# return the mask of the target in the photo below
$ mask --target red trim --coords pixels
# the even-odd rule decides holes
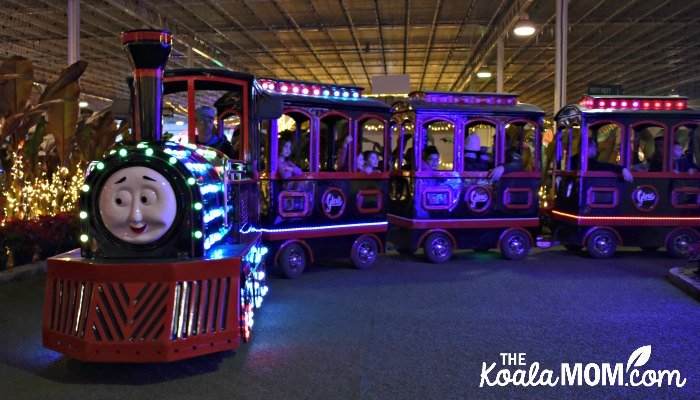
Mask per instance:
[[[658,205],[660,201],[659,194],[655,187],[648,185],[639,185],[631,192],[630,199],[634,207],[638,210],[644,212],[649,212],[654,210]],[[636,194],[642,191],[642,188],[649,188],[654,194],[655,199],[653,205],[649,208],[643,208],[639,206],[635,198]]]
[[[122,43],[125,44],[133,42],[150,41],[156,41],[162,43],[167,43],[172,44],[172,34],[166,31],[152,31],[136,31],[126,32],[122,34]]]
[[[386,216],[390,224],[410,229],[427,229],[442,228],[453,229],[488,228],[519,227],[535,227],[539,226],[539,218],[504,218],[455,220],[451,219],[447,220],[440,220],[410,219],[390,214]]]
[[[604,223],[615,226],[696,226],[700,224],[700,216],[696,217],[648,216],[583,216],[570,214],[559,211],[552,210],[552,217],[557,220],[570,222],[580,226],[595,226]]]
[[[592,186],[588,188],[586,196],[586,204],[593,208],[614,208],[618,206],[619,202],[619,192],[617,188],[605,187],[596,187]],[[604,203],[593,203],[592,197],[595,192],[614,192],[614,200],[612,204]]]
[[[529,231],[523,229],[517,228],[511,228],[503,231],[500,235],[497,244],[497,248],[500,249],[501,247],[502,238],[508,233],[512,231],[517,231],[524,232],[527,236],[529,238],[530,244],[529,242],[531,250],[534,246],[535,248],[535,243],[534,239],[530,233]]]
[[[453,204],[453,200],[452,190],[445,188],[427,188],[423,190],[422,197],[421,206],[426,210],[446,210],[451,208]],[[447,205],[427,205],[427,195],[432,193],[447,193],[448,197]]]
[[[382,208],[382,193],[378,190],[373,189],[371,190],[359,190],[356,195],[356,204],[358,212],[362,214],[366,214],[375,213],[379,212]],[[374,195],[377,196],[377,207],[373,208],[363,208],[364,196]]]
[[[431,234],[434,233],[439,232],[445,234],[450,240],[452,244],[453,249],[457,249],[457,244],[456,240],[453,235],[449,232],[443,229],[433,229],[423,233],[420,237],[417,243],[418,248],[419,247],[423,247],[425,239]]]
[[[588,229],[584,236],[580,245],[585,245],[590,234],[596,231],[601,229],[605,229],[609,230],[613,232],[617,238],[617,245],[619,246],[623,245],[623,240],[620,234],[619,233],[615,228],[608,226],[595,226],[593,227]]]
[[[281,191],[278,197],[278,212],[280,216],[284,218],[305,217],[309,215],[310,211],[311,196],[308,192],[296,191]],[[283,209],[283,202],[284,198],[289,197],[300,197],[304,197],[304,207],[303,211],[297,212],[285,212]]]
[[[368,174],[363,172],[304,172],[300,175],[291,177],[284,179],[277,177],[270,180],[281,181],[289,181],[328,180],[337,181],[342,180],[366,180],[370,179],[375,180],[389,179],[389,173],[385,172]],[[269,179],[271,174],[267,172],[262,172],[259,177]]]
[[[281,232],[263,232],[262,235],[263,240],[268,241],[295,239],[304,239],[326,237],[331,237],[351,235],[371,233],[380,233],[388,231],[388,225],[382,225],[380,226],[361,226],[323,230],[324,229],[315,230],[311,231],[307,230],[291,230],[295,228],[289,228],[289,231]]]
[[[527,188],[506,188],[503,193],[503,202],[504,206],[508,209],[527,209],[532,206],[533,198],[533,193],[531,189]],[[510,204],[510,194],[519,192],[528,192],[528,200],[527,204]]]
[[[483,213],[491,208],[494,202],[492,189],[488,186],[484,185],[471,185],[466,189],[465,193],[464,200],[468,209],[473,212],[479,214]],[[476,188],[481,188],[487,192],[488,197],[486,205],[481,209],[475,208],[471,206],[471,195]]]
[[[162,77],[163,72],[162,68],[141,68],[137,69],[134,69],[133,72],[134,79],[138,78],[149,77],[155,78]]]
[[[314,256],[312,251],[309,245],[305,242],[301,240],[287,240],[279,247],[275,255],[274,262],[275,267],[278,264],[280,255],[284,248],[286,248],[289,244],[293,243],[297,243],[301,245],[306,251],[309,259],[307,264],[314,263]]]
[[[671,202],[674,208],[681,209],[693,209],[700,208],[700,189],[696,188],[691,188],[688,187],[684,188],[678,188],[673,190],[671,197]],[[696,204],[677,204],[678,193],[696,193]]]
[[[365,237],[369,237],[373,239],[376,243],[378,247],[379,251],[380,254],[385,253],[384,248],[382,242],[379,238],[379,237],[373,234],[365,234],[357,238],[353,244],[352,249],[352,255],[355,251],[356,247],[359,240]]]
[[[336,219],[343,215],[345,210],[347,206],[347,198],[343,190],[339,188],[335,187],[331,187],[326,189],[321,197],[321,210],[325,216],[331,219]],[[337,215],[331,215],[326,209],[326,196],[332,191],[340,193],[342,199],[342,203],[341,208]]]

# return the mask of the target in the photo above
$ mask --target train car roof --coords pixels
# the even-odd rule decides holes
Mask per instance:
[[[536,114],[545,115],[544,111],[535,105],[517,102],[518,95],[507,93],[478,93],[456,92],[411,92],[408,99],[396,102],[391,106],[394,112],[403,112],[411,110],[420,111],[434,110],[439,111],[449,111],[457,113],[486,113],[494,115],[503,114]]]
[[[248,81],[252,81],[256,78],[252,74],[244,72],[234,71],[219,69],[189,68],[183,68],[181,69],[170,69],[164,71],[164,77],[182,77],[191,76],[214,77],[218,77],[229,78]]]
[[[688,108],[688,98],[676,96],[619,96],[597,95],[595,96],[584,96],[578,103],[566,105],[555,115],[555,119],[563,118],[574,115],[585,115],[605,117],[638,118],[700,118],[700,110]]]

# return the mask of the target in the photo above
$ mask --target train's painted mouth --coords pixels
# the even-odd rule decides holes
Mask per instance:
[[[140,226],[129,225],[129,226],[133,233],[139,234],[144,232],[147,226],[147,224],[146,223],[142,223],[138,225]]]

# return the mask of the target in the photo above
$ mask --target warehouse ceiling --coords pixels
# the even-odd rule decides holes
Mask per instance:
[[[556,0],[81,0],[80,5],[80,58],[90,64],[80,83],[85,97],[93,106],[129,96],[126,82],[131,70],[120,41],[120,32],[147,27],[167,28],[174,34],[174,44],[168,68],[200,67],[217,68],[214,59],[230,69],[249,72],[261,76],[363,86],[371,93],[373,75],[409,74],[411,90],[496,92],[496,41],[503,37],[505,48],[504,91],[521,94],[521,101],[537,104],[551,114],[554,106]],[[662,95],[674,93],[700,99],[700,0],[651,1],[647,0],[569,0],[567,102],[575,102],[591,83],[621,85],[626,94]],[[0,0],[0,57],[25,56],[34,62],[37,82],[52,81],[68,63],[67,0]],[[536,33],[524,39],[509,32],[524,12],[537,27]],[[475,78],[473,72],[483,65],[495,74],[488,78]]]

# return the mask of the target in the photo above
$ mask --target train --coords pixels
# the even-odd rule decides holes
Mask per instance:
[[[167,362],[232,349],[251,338],[254,317],[268,291],[267,274],[272,271],[290,279],[301,276],[308,263],[327,258],[348,258],[357,269],[371,268],[389,245],[408,256],[421,249],[429,262],[445,263],[457,248],[481,251],[497,248],[507,260],[525,258],[543,235],[573,251],[587,250],[594,259],[612,257],[619,245],[638,246],[648,252],[664,246],[672,256],[685,257],[691,244],[700,238],[700,174],[695,175],[700,154],[700,116],[683,97],[587,96],[557,113],[553,130],[544,130],[544,112],[536,106],[519,102],[518,94],[417,91],[391,104],[364,96],[362,87],[260,77],[248,73],[211,69],[165,69],[173,36],[164,30],[136,30],[121,35],[133,68],[132,89],[133,140],[117,143],[102,160],[90,163],[80,200],[81,248],[48,259],[42,333],[44,346],[78,360],[106,362]],[[231,142],[230,154],[198,143],[200,130],[197,111],[210,106],[220,136]],[[168,139],[161,130],[165,105],[186,119],[184,131]]]

